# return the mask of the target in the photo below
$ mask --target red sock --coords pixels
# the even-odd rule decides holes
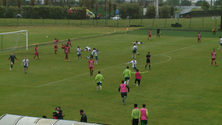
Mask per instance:
[[[55,50],[55,54],[57,51],[58,50]]]
[[[216,61],[215,64],[216,66]]]

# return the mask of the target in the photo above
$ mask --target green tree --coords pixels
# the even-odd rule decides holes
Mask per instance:
[[[164,3],[168,5],[178,6],[179,4],[179,0],[168,0]]]
[[[153,5],[148,5],[147,8],[146,17],[150,18],[154,18],[156,14],[156,7]]]
[[[3,0],[2,3],[3,6],[6,6],[6,2],[7,4],[6,0]]]
[[[119,14],[121,17],[121,18],[125,19],[128,15],[131,19],[137,19],[141,18],[142,13],[142,9],[138,3],[132,3],[134,4],[128,3],[123,3],[125,4],[121,4],[118,6]]]
[[[181,0],[181,6],[191,6],[191,1],[187,0],[183,0],[182,2]]]
[[[117,7],[116,3],[113,3],[113,7],[114,13],[115,16],[115,10],[116,12]]]
[[[92,0],[84,0],[84,5],[86,8],[90,10],[91,6],[91,4]]]
[[[99,5],[98,7],[98,1],[95,5],[96,15],[97,13]]]
[[[33,6],[35,5],[35,0],[30,0],[30,5]]]
[[[201,8],[206,11],[209,9],[210,5],[207,1],[204,0],[202,3]]]
[[[169,5],[164,5],[160,11],[161,17],[164,18],[169,18],[171,14]]]
[[[49,0],[44,0],[44,4],[47,5],[49,5]]]
[[[20,9],[21,4],[21,0],[17,0],[17,5]]]
[[[195,3],[195,6],[201,6],[202,4],[202,0],[198,1]]]
[[[112,7],[112,1],[110,0],[108,0],[107,5],[108,5],[108,9],[109,15],[111,15]]]
[[[175,7],[174,6],[170,6],[170,15],[173,16],[174,16]]]

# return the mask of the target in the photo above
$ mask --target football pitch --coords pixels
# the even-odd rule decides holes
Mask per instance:
[[[1,104],[0,116],[6,113],[38,117],[45,115],[49,118],[52,118],[52,112],[56,106],[60,106],[65,115],[64,119],[79,121],[80,117],[79,110],[83,109],[87,116],[88,122],[95,123],[100,123],[116,125],[127,125],[131,124],[131,112],[135,103],[141,108],[142,104],[146,104],[149,111],[149,125],[217,125],[221,124],[222,115],[221,84],[222,50],[217,50],[218,46],[220,31],[214,37],[211,32],[201,32],[202,36],[202,44],[197,43],[197,32],[193,31],[185,31],[163,30],[160,38],[156,37],[156,30],[152,30],[152,41],[147,41],[148,29],[131,28],[125,36],[125,28],[82,27],[61,27],[63,26],[35,27],[22,26],[20,27],[2,27],[0,31],[4,32],[23,29],[28,29],[29,33],[29,40],[30,44],[52,42],[56,36],[60,40],[71,39],[72,47],[69,56],[71,62],[65,62],[65,55],[60,43],[58,43],[58,51],[55,55],[53,44],[49,44],[39,45],[39,50],[40,60],[37,59],[33,60],[34,52],[34,47],[29,47],[28,52],[23,48],[18,50],[14,50],[14,53],[19,60],[16,60],[12,71],[9,70],[10,64],[7,60],[11,52],[0,52],[0,106]],[[131,43],[137,40],[144,43],[138,46],[139,54],[136,59],[138,63],[137,67],[141,71],[149,71],[148,74],[142,74],[141,86],[134,86],[134,76],[132,75],[129,83],[130,91],[126,100],[126,105],[123,105],[121,97],[118,88],[123,79],[122,72],[126,67],[126,63],[131,61],[132,48],[133,44]],[[98,49],[101,53],[98,53],[98,65],[95,65],[93,77],[89,75],[88,61],[85,57],[90,55],[90,52],[82,51],[82,59],[78,63],[76,51],[77,45],[83,49],[87,46]],[[104,77],[103,90],[96,91],[96,81],[93,80],[99,70]],[[25,75],[21,63],[25,55],[30,61],[30,65]],[[211,65],[211,53],[215,47],[217,54],[217,67]],[[145,70],[146,58],[147,51],[151,54],[151,70]],[[101,35],[98,37],[82,38],[94,35]],[[103,36],[100,34],[111,34]],[[46,40],[45,36],[50,36]],[[129,68],[132,70],[130,63]],[[116,33],[112,32],[116,29]],[[72,38],[80,38],[75,40]]]

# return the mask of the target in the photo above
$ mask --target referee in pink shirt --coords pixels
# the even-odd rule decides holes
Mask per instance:
[[[140,117],[141,123],[141,125],[148,125],[148,116],[149,118],[148,113],[148,109],[144,108],[147,106],[144,104],[142,104],[142,107],[144,107],[140,109],[141,115],[141,119]]]

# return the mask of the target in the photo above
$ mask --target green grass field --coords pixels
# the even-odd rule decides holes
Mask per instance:
[[[157,39],[155,30],[153,33],[153,41],[147,41],[147,36],[148,30],[136,28],[132,29],[125,35],[124,28],[119,28],[87,27],[87,28],[63,26],[39,26],[41,27],[28,26],[14,27],[1,27],[1,32],[12,31],[23,29],[29,30],[29,38],[30,44],[51,42],[56,37],[61,40],[71,38],[82,38],[88,36],[104,34],[112,32],[116,30],[118,34],[74,40],[72,42],[71,54],[69,54],[70,62],[63,61],[65,56],[61,47],[61,43],[59,43],[58,55],[54,54],[53,44],[39,45],[39,50],[40,60],[32,60],[34,53],[34,47],[30,47],[26,52],[24,48],[14,51],[15,55],[20,59],[16,61],[12,71],[9,71],[10,63],[7,59],[11,52],[0,52],[0,104],[1,106],[0,115],[8,113],[22,115],[40,117],[45,114],[48,118],[52,118],[52,112],[56,106],[61,106],[65,115],[64,119],[78,121],[80,118],[79,109],[83,109],[88,117],[88,122],[103,123],[115,125],[127,125],[131,124],[130,117],[134,102],[138,104],[140,109],[144,102],[149,110],[149,125],[217,125],[221,124],[222,112],[221,90],[222,88],[220,75],[221,75],[222,60],[221,51],[217,51],[220,32],[214,37],[210,32],[202,32],[202,43],[197,45],[197,32],[189,31],[172,31],[162,30],[161,37]],[[125,63],[131,61],[132,43],[137,40],[144,43],[138,46],[139,55],[137,55],[138,67],[139,71],[144,71],[145,57],[148,51],[151,52],[151,69],[148,74],[144,74],[141,83],[139,87],[134,86],[134,77],[132,74],[129,85],[130,92],[126,101],[126,105],[123,106],[120,94],[117,90],[121,80],[123,80],[122,73],[126,67]],[[96,48],[100,51],[98,65],[95,66],[94,75],[90,76],[86,57],[91,53],[87,52],[82,52],[83,57],[80,63],[77,61],[76,48],[78,45],[83,49],[86,45],[92,48]],[[97,71],[101,71],[105,78],[102,91],[96,91],[96,83],[94,80]],[[218,68],[210,65],[212,49],[216,47]],[[20,64],[25,55],[30,61],[30,65],[26,75],[24,73],[23,68]],[[45,39],[46,33],[49,38]]]

